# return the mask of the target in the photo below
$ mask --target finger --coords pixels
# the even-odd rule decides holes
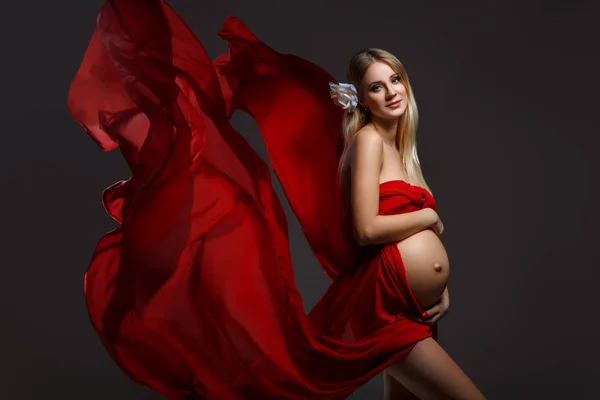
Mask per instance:
[[[440,312],[441,310],[441,306],[438,304],[424,311],[421,317],[426,319],[435,314]]]
[[[438,313],[432,317],[425,320],[426,323],[428,323],[432,324],[437,322],[446,314],[441,312],[439,313]]]
[[[419,318],[415,316],[415,320],[421,323],[423,323],[429,321],[437,315],[443,312],[443,308],[441,304],[439,302],[438,304],[423,312]]]
[[[438,315],[443,312],[443,309],[440,307],[433,307],[433,308],[423,313],[421,317],[425,320],[429,320],[437,315]]]
[[[423,314],[423,315],[420,319],[422,323],[426,323],[436,317],[439,313],[440,312],[433,312],[430,314],[426,314],[428,315]]]
[[[416,317],[412,318],[416,321],[420,323],[425,323],[429,317],[428,315],[428,318]]]

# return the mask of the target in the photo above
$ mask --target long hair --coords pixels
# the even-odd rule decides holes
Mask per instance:
[[[387,51],[375,48],[369,48],[359,52],[350,59],[347,74],[347,82],[354,84],[358,91],[359,99],[361,94],[361,85],[367,68],[372,64],[379,61],[387,63],[398,75],[407,92],[408,102],[406,110],[400,118],[396,135],[395,144],[400,153],[404,169],[407,173],[407,179],[408,183],[422,187],[432,193],[423,176],[417,152],[416,139],[416,133],[418,125],[418,111],[414,95],[404,66],[394,55]],[[360,106],[352,112],[344,112],[342,124],[342,130],[345,140],[344,148],[339,163],[338,170],[339,182],[342,194],[347,199],[349,198],[350,176],[350,169],[348,152],[356,135],[360,129],[370,122],[370,114]]]

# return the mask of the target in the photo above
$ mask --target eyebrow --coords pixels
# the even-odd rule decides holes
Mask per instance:
[[[384,83],[380,80],[376,80],[378,81],[375,81],[369,84],[368,86],[370,86],[376,83]],[[388,78],[391,78],[395,76],[399,76],[397,75],[399,74],[395,73],[389,76],[391,77]]]

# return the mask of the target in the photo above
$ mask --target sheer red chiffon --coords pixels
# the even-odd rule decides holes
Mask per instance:
[[[229,43],[229,51],[212,62],[202,46],[178,15],[162,0],[123,0],[106,2],[98,17],[98,24],[69,92],[68,106],[72,116],[104,151],[119,148],[131,171],[131,178],[114,184],[103,191],[103,206],[121,226],[105,234],[97,245],[85,277],[84,292],[91,321],[111,356],[130,378],[172,399],[343,399],[409,351],[420,340],[432,335],[432,329],[409,318],[421,311],[407,285],[400,253],[394,244],[358,248],[351,233],[347,209],[342,206],[336,182],[337,163],[343,143],[340,127],[342,111],[330,101],[328,82],[336,81],[322,69],[296,56],[277,53],[257,39],[238,18],[228,17],[218,34]],[[269,168],[228,121],[234,110],[245,110],[256,120],[272,166],[320,264],[333,283],[308,316],[304,311],[301,296],[295,285],[284,212],[272,186]],[[427,191],[402,181],[393,181],[380,185],[380,214],[414,211],[424,207],[435,208],[435,201]]]

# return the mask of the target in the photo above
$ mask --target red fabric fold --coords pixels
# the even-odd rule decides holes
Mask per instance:
[[[172,399],[342,399],[404,355],[422,338],[431,336],[431,329],[409,318],[419,311],[407,285],[400,254],[394,244],[360,249],[353,240],[345,208],[341,207],[336,181],[337,163],[344,140],[340,133],[341,112],[329,99],[328,82],[335,80],[316,65],[295,56],[278,53],[261,42],[236,18],[228,17],[218,34],[229,43],[229,51],[212,62],[187,26],[163,0],[122,0],[105,2],[98,17],[98,25],[71,86],[68,103],[72,116],[103,150],[120,149],[132,172],[131,178],[112,185],[103,192],[103,205],[121,226],[103,236],[96,248],[85,278],[84,293],[91,321],[111,356],[129,377]],[[303,310],[302,298],[294,283],[285,215],[272,186],[269,168],[229,123],[229,116],[237,109],[249,112],[257,123],[274,170],[324,272],[334,281],[308,316]],[[407,212],[436,205],[428,192],[398,180],[381,185],[381,213]]]

